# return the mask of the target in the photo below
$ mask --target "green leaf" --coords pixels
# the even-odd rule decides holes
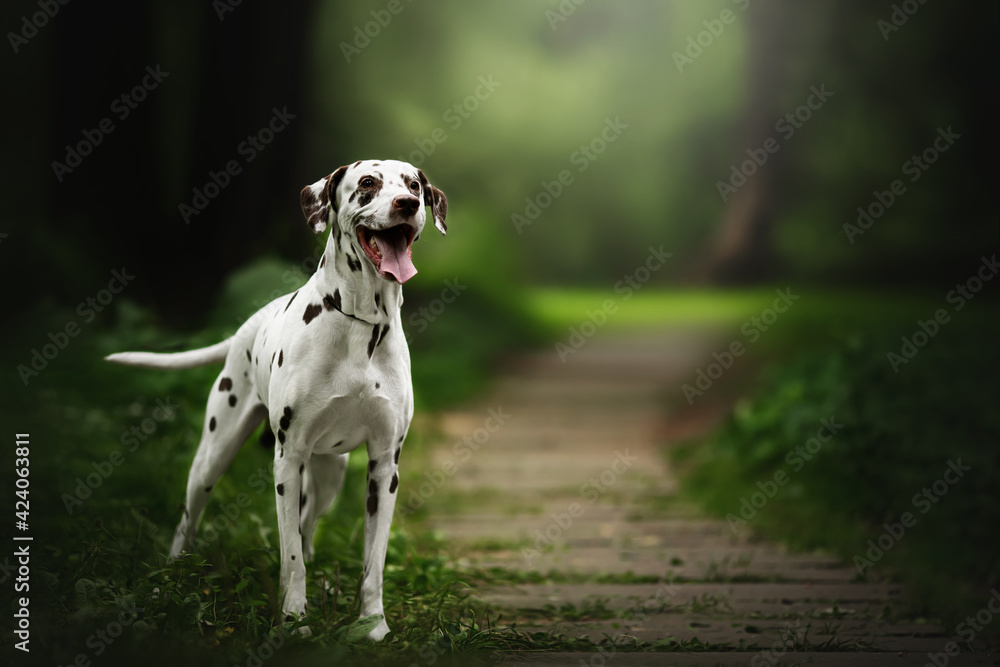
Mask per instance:
[[[382,622],[384,616],[379,614],[375,614],[367,617],[361,618],[351,624],[347,629],[345,640],[348,642],[356,642],[365,639],[370,631],[372,630]]]
[[[200,598],[197,593],[191,593],[182,600],[181,607],[181,616],[184,623],[190,625],[195,625],[200,621],[202,613],[202,606]]]
[[[243,579],[239,581],[235,587],[235,592],[238,593],[244,589],[250,583],[250,579]]]
[[[81,578],[76,583],[75,588],[78,607],[82,609],[97,605],[97,598],[96,585],[90,579]]]

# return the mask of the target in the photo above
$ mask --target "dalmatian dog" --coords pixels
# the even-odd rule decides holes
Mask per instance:
[[[185,510],[173,538],[170,554],[174,558],[191,547],[210,492],[247,438],[265,418],[276,437],[273,466],[280,539],[282,610],[286,621],[294,621],[307,611],[305,562],[313,558],[313,538],[318,518],[330,508],[344,480],[349,452],[367,442],[368,466],[361,605],[361,616],[383,615],[382,589],[384,563],[398,487],[398,462],[413,412],[410,358],[401,323],[402,284],[417,273],[411,258],[411,244],[420,237],[429,205],[436,228],[446,234],[447,199],[420,170],[403,161],[361,161],[342,167],[300,192],[301,207],[311,229],[318,234],[332,226],[318,269],[303,287],[264,306],[230,338],[209,347],[178,353],[122,352],[106,357],[114,363],[165,369],[180,369],[225,361],[209,396],[201,439],[188,478]],[[368,635],[380,641],[390,629],[384,618]]]

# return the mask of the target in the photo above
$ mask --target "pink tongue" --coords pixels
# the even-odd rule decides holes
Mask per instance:
[[[380,273],[384,275],[391,275],[400,285],[416,275],[417,271],[413,264],[407,247],[406,234],[399,230],[398,231],[378,232],[373,234],[375,242],[382,256],[380,267]]]

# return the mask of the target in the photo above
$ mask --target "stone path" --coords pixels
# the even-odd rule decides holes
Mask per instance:
[[[547,629],[573,637],[690,641],[694,639],[712,645],[710,652],[523,654],[508,657],[504,664],[543,667],[614,664],[623,667],[669,664],[714,665],[925,665],[929,653],[941,653],[950,638],[943,629],[914,619],[899,585],[852,583],[854,570],[823,554],[790,554],[777,545],[734,536],[724,521],[708,518],[677,498],[677,480],[664,454],[670,443],[705,433],[724,416],[723,400],[691,408],[678,402],[679,388],[724,343],[707,332],[685,330],[598,335],[562,364],[554,351],[522,357],[511,365],[490,396],[440,419],[445,438],[431,453],[431,469],[447,480],[427,498],[429,525],[446,536],[462,566],[549,574],[554,583],[525,584],[475,592],[478,598],[503,611],[503,625],[516,621],[519,629]],[[986,656],[949,657],[948,665],[990,665]],[[489,411],[505,420],[496,430]],[[639,583],[627,583],[626,572],[637,576]]]

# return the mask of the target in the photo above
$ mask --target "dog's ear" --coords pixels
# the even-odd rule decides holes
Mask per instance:
[[[446,235],[447,227],[445,223],[448,205],[447,199],[442,191],[430,184],[424,173],[418,169],[418,175],[424,190],[424,204],[431,207],[432,214],[435,225],[442,235]]]
[[[300,202],[303,213],[309,225],[317,235],[326,230],[331,211],[336,212],[336,190],[348,167],[343,165],[334,172],[313,184],[302,189],[300,196]]]

